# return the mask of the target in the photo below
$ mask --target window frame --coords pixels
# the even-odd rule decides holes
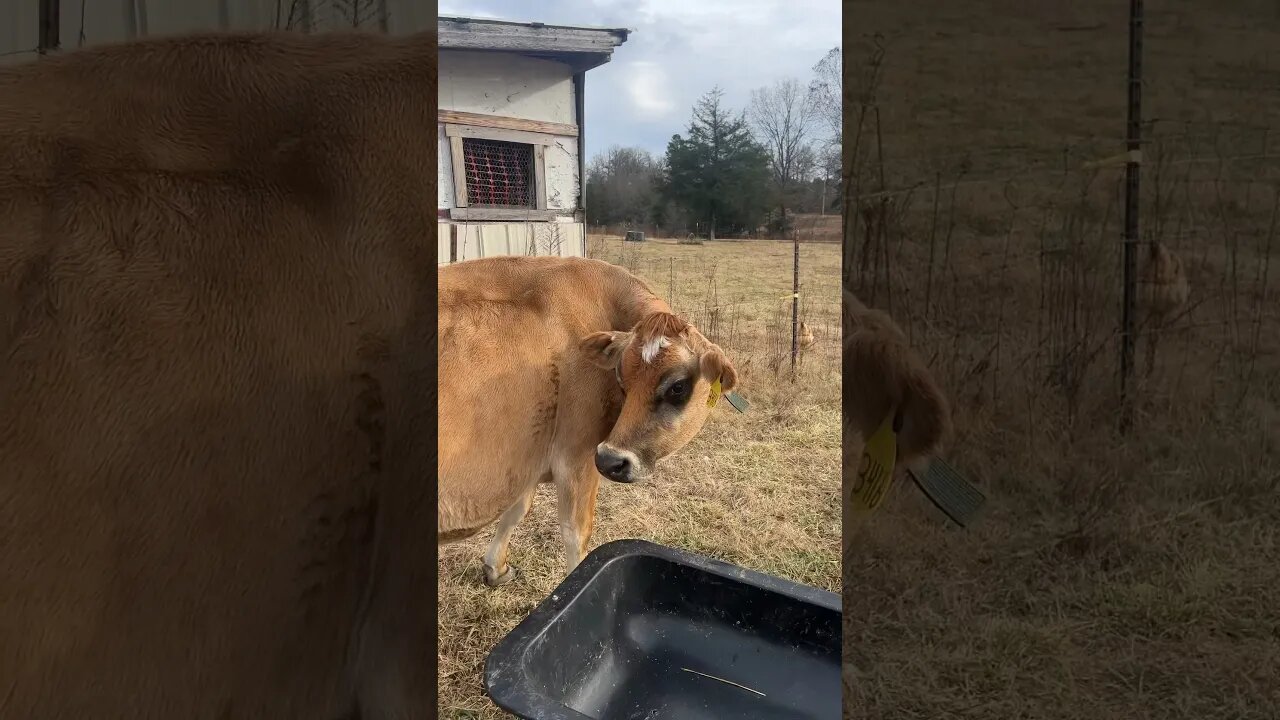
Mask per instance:
[[[509,221],[532,220],[551,220],[557,215],[556,211],[548,209],[547,202],[545,159],[546,148],[556,142],[552,134],[536,132],[450,123],[443,125],[450,147],[454,197],[454,206],[450,212],[450,218],[464,220],[492,220]],[[463,145],[464,139],[488,140],[531,145],[533,150],[535,206],[530,208],[505,208],[482,205],[474,206],[469,203]]]

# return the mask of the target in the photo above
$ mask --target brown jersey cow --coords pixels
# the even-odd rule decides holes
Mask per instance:
[[[538,482],[554,482],[568,571],[582,559],[590,536],[600,475],[622,483],[649,478],[656,462],[681,448],[698,433],[709,415],[713,382],[725,393],[736,387],[737,374],[723,351],[678,316],[640,280],[622,268],[594,259],[497,257],[442,267],[439,277],[439,527],[441,543],[471,536],[496,520],[500,523],[483,562],[488,584],[501,585],[516,576],[507,559],[507,545],[514,527],[525,517]]]
[[[421,610],[434,585],[430,476],[434,471],[435,321],[436,39],[433,31],[405,38],[356,34],[194,36],[103,46],[0,69],[0,718],[27,719],[260,718],[435,718],[435,614]]]

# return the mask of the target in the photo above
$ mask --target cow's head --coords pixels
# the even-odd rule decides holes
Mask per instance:
[[[650,477],[658,460],[677,451],[698,433],[720,395],[733,389],[738,381],[735,370],[722,350],[679,317],[665,312],[656,312],[646,316],[629,331],[596,332],[583,339],[580,346],[583,356],[591,362],[611,372],[625,396],[620,414],[606,440],[597,446],[595,464],[601,474],[614,481],[633,482]]]
[[[892,422],[897,434],[897,463],[918,468],[935,454],[952,431],[949,403],[927,367],[910,346],[907,338],[886,313],[868,308],[847,289],[843,292],[842,324],[843,338],[842,366],[843,444],[845,473],[856,472],[865,440],[892,412]]]

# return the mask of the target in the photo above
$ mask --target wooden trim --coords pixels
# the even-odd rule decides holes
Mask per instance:
[[[539,121],[485,114],[440,109],[437,114],[438,122],[451,124],[555,135],[576,137],[579,133],[579,126],[572,124]]]
[[[547,210],[547,196],[545,162],[545,156],[546,146],[540,145],[535,145],[534,150],[535,198],[537,208],[541,210]]]
[[[587,179],[585,132],[580,132],[577,141],[577,165],[578,175],[576,204],[578,210],[585,213],[586,195],[586,177]],[[585,105],[585,71],[576,73],[573,77],[575,110],[574,118],[580,129],[584,127]]]
[[[546,146],[554,144],[556,141],[554,137],[545,133],[521,131],[495,128],[484,128],[471,126],[447,124],[445,128],[446,137],[454,138],[461,137],[484,140],[493,140],[527,144],[537,146]]]
[[[449,139],[454,186],[454,203],[456,210],[450,216],[456,219],[533,220],[544,220],[555,216],[554,212],[544,218],[548,210],[546,170],[546,148],[556,142],[555,138],[545,133],[451,124],[445,124],[445,135]],[[535,200],[535,207],[513,209],[507,208],[471,207],[468,196],[463,142],[464,138],[513,142],[532,145]],[[467,209],[476,211],[468,214]]]
[[[461,137],[456,136],[450,138],[451,163],[454,186],[454,198],[456,207],[467,207],[468,199],[463,142]]]
[[[505,208],[470,207],[466,208],[454,208],[451,212],[451,219],[468,221],[541,222],[550,221],[560,215],[560,211],[554,210],[527,208]]]
[[[627,40],[629,33],[627,29],[590,28],[440,16],[437,28],[440,49],[463,49],[526,52],[609,53]]]

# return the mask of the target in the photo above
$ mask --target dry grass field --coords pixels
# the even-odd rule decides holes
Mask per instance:
[[[903,486],[857,538],[845,576],[846,705],[849,718],[1224,718],[1280,718],[1280,277],[1277,220],[1280,193],[1280,11],[1274,2],[1169,0],[1147,6],[1142,241],[1161,241],[1183,259],[1192,291],[1186,308],[1164,326],[1146,325],[1138,346],[1134,425],[1127,435],[1118,431],[1118,340],[1123,167],[1085,170],[1082,163],[1123,152],[1127,2],[1030,3],[999,0],[918,3],[846,1],[846,149],[859,147],[853,180],[867,210],[851,222],[852,285],[867,301],[893,312],[954,400],[957,435],[947,453],[990,497],[985,520],[965,531],[947,525],[913,488]]]
[[[660,466],[654,481],[631,486],[602,481],[593,547],[613,539],[640,538],[686,549],[831,590],[839,590],[839,469],[840,465],[838,307],[840,247],[829,243],[801,245],[803,314],[817,341],[802,357],[797,381],[789,380],[790,305],[781,299],[791,294],[792,244],[772,241],[725,241],[692,246],[655,238],[642,243],[622,243],[619,238],[595,236],[589,240],[590,255],[624,266],[646,279],[658,293],[725,349],[742,377],[741,392],[753,405],[741,416],[723,403],[695,440]],[[480,559],[491,530],[468,542],[442,548],[439,566],[439,685],[441,718],[495,718],[505,716],[483,694],[482,673],[485,656],[494,643],[528,614],[563,578],[563,562],[552,493],[541,487],[530,515],[512,536],[512,561],[523,573],[517,582],[494,590],[483,586]]]
[[[821,215],[809,213],[796,213],[792,220],[794,229],[800,237],[813,242],[841,242],[842,236],[842,216],[838,214],[831,214]]]

